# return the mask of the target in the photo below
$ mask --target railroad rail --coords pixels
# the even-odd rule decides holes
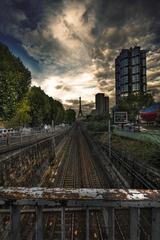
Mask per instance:
[[[132,188],[136,188],[155,189],[159,189],[160,177],[160,173],[155,169],[149,166],[143,164],[139,162],[134,160],[130,160],[123,156],[117,151],[114,149],[112,149],[111,152],[111,160],[112,162],[122,175],[123,176],[127,177],[127,179],[126,179]],[[108,153],[108,147],[104,145],[102,145],[102,149]]]
[[[159,210],[159,205],[152,205],[152,203],[158,202],[158,195],[158,191],[147,190],[144,194],[142,190],[109,190],[109,188],[129,188],[118,172],[111,164],[106,155],[99,145],[93,141],[82,126],[75,124],[75,126],[66,134],[56,147],[56,156],[53,161],[49,162],[45,157],[43,163],[39,165],[37,171],[43,170],[39,180],[32,183],[28,180],[30,175],[29,170],[24,182],[24,186],[28,188],[0,188],[0,199],[4,201],[0,208],[0,235],[2,240],[14,239],[29,240],[37,239],[49,240],[53,239],[57,240],[61,239],[80,240],[84,239],[103,240],[126,240],[130,239],[131,225],[130,221],[132,209],[138,209],[137,211],[139,238],[132,238],[134,239],[151,240],[153,230],[151,228],[154,216],[154,209]],[[12,231],[12,219],[17,222],[17,215],[19,219],[17,223],[20,229],[17,234],[19,238],[13,237],[15,232]],[[113,227],[111,238],[108,223],[111,215]],[[37,232],[38,221],[42,229],[42,238]],[[132,195],[139,196],[138,199],[125,198]],[[113,198],[109,200],[106,196],[111,196],[112,192]],[[58,199],[52,198],[55,193]],[[29,188],[37,185],[39,188]],[[98,197],[105,196],[105,200]],[[71,197],[71,199],[67,199],[66,195]],[[154,193],[157,197],[154,201]],[[147,206],[146,197],[148,198],[148,204]],[[19,184],[22,178],[19,178]],[[13,186],[17,187],[21,184]],[[81,200],[79,196],[83,196]],[[117,199],[115,197],[122,197]],[[37,178],[35,173],[35,179]]]
[[[0,187],[0,214],[10,213],[10,224],[11,228],[10,240],[21,240],[20,231],[20,216],[24,214],[24,213],[36,215],[35,221],[36,231],[36,240],[41,240],[45,239],[44,232],[44,228],[45,224],[43,216],[45,212],[54,212],[60,211],[61,215],[61,240],[65,240],[65,215],[68,211],[73,212],[80,210],[81,211],[85,211],[86,219],[86,234],[85,239],[90,240],[90,222],[91,212],[97,209],[105,210],[106,224],[106,229],[108,236],[108,240],[114,240],[115,232],[115,209],[128,209],[130,214],[130,240],[140,240],[140,213],[143,208],[147,208],[152,210],[152,240],[159,240],[160,232],[160,190],[140,190],[130,189],[126,190],[122,189],[65,189],[55,188],[51,189],[47,188],[6,188]],[[21,208],[28,206],[25,210]]]
[[[60,159],[57,154],[57,160],[54,169],[55,170],[51,169],[51,173],[49,173],[49,179],[43,183],[43,186],[47,186],[66,188],[83,188],[87,187],[89,188],[94,187],[101,188],[100,181],[103,181],[102,177],[104,173],[101,173],[101,179],[98,175],[98,171],[94,165],[95,160],[91,154],[90,150],[82,131],[77,125],[75,132],[75,128],[72,129],[68,137],[66,145],[64,149],[63,154],[60,153]],[[67,230],[67,234],[66,239],[84,239],[83,232],[84,234],[84,230],[81,230],[82,227],[78,221],[81,220],[81,224],[82,226],[85,220],[83,210],[81,215],[79,214],[79,210],[78,212],[74,212],[67,214],[66,218],[67,226],[66,225]],[[103,221],[103,217],[102,212],[98,211],[99,212],[94,212],[92,217],[93,219],[92,223],[92,227],[94,231],[93,235],[96,237],[92,239],[104,239],[104,233],[102,234],[101,222]],[[58,239],[61,233],[59,227],[60,217],[57,212],[54,217],[54,219],[48,216],[48,223],[52,223],[54,230],[52,229],[52,233],[50,233],[51,239]],[[108,187],[107,183],[104,187]],[[71,233],[69,232],[71,228]]]

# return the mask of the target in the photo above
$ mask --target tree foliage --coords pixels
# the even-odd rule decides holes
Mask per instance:
[[[147,94],[141,95],[142,94],[136,95],[132,95],[125,97],[122,98],[119,105],[118,110],[123,111],[124,111],[128,112],[129,120],[132,121],[136,121],[136,117],[141,109],[149,106],[153,104],[154,101],[152,95],[148,93]]]
[[[20,59],[14,56],[9,50],[6,46],[0,43],[0,117],[1,117],[6,120],[12,118],[16,110],[17,106],[18,103],[22,100],[24,96],[27,92],[31,83],[31,73],[24,66]]]
[[[69,124],[73,123],[75,121],[76,117],[76,112],[72,109],[67,109],[65,112],[65,122]]]
[[[15,113],[13,117],[9,122],[9,125],[18,127],[29,126],[33,127],[42,126],[45,124],[50,124],[51,126],[52,120],[53,120],[55,124],[58,124],[63,122],[64,121],[65,111],[63,106],[59,101],[55,100],[51,97],[49,97],[40,87],[36,87],[34,86],[30,88],[28,92],[24,98],[17,106],[16,112]]]
[[[8,121],[7,125],[9,125],[6,127],[22,127],[26,126],[30,124],[32,120],[30,113],[30,106],[27,98],[24,98],[18,105],[16,111],[16,112],[13,118],[9,121]]]
[[[62,103],[45,94],[43,90],[39,87],[30,87],[31,81],[31,73],[25,67],[19,58],[15,57],[9,50],[6,46],[0,43],[0,117],[3,121],[7,121],[9,125],[18,127],[27,125],[34,126],[39,126],[45,124],[51,124],[52,120],[57,124],[62,123],[65,119],[65,111]]]

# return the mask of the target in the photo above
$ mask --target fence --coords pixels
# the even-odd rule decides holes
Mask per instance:
[[[52,136],[52,135],[56,137],[58,135],[68,130],[68,128],[66,127],[64,128],[59,128],[57,129],[53,132],[41,131],[37,131],[26,134],[18,132],[10,134],[2,135],[0,135],[0,151],[7,148],[17,146],[26,145],[24,144],[29,143],[40,140],[44,138]]]
[[[152,210],[152,215],[151,236],[152,240],[160,240],[160,190],[134,190],[126,189],[128,190],[118,189],[66,189],[28,188],[6,188],[0,187],[0,215],[6,213],[10,214],[11,235],[10,240],[21,240],[20,231],[20,215],[24,213],[32,214],[34,211],[36,215],[36,240],[44,240],[43,215],[44,211],[46,212],[61,211],[61,239],[65,240],[65,213],[68,211],[77,211],[83,209],[86,213],[86,240],[90,240],[90,212],[94,209],[98,209],[103,211],[103,213],[107,235],[109,240],[115,240],[115,209],[128,209],[130,212],[130,222],[128,223],[130,226],[130,240],[140,240],[140,214],[142,209],[146,208]]]

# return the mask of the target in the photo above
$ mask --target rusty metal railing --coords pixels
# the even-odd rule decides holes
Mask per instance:
[[[140,214],[142,209],[146,208],[152,210],[151,237],[152,240],[160,240],[160,190],[136,190],[126,189],[128,190],[120,189],[62,189],[56,188],[52,189],[44,188],[6,188],[0,187],[0,215],[6,213],[10,214],[10,222],[11,228],[10,240],[21,240],[20,231],[20,215],[26,213],[36,213],[36,240],[43,240],[44,238],[43,216],[44,212],[48,212],[61,211],[61,239],[65,240],[65,213],[68,211],[80,211],[83,209],[86,213],[86,240],[90,240],[90,212],[94,209],[99,209],[103,211],[103,213],[107,235],[109,240],[115,240],[115,209],[128,209],[130,213],[130,233],[130,240],[140,240]]]

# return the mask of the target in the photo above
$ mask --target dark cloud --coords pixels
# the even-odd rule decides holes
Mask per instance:
[[[57,85],[55,88],[58,90],[63,88],[63,85]]]
[[[63,85],[58,85],[55,87],[57,90],[70,91],[71,91],[72,87],[71,89],[71,86],[64,85],[62,84]]]
[[[98,89],[108,94],[113,98],[114,96],[114,59],[122,48],[128,48],[137,44],[148,51],[148,76],[149,84],[155,81],[158,83],[155,87],[160,88],[160,78],[159,74],[160,56],[160,0],[137,0],[133,1],[125,0],[83,0],[81,1],[63,0],[0,0],[0,33],[4,35],[10,35],[18,40],[22,47],[27,51],[28,55],[37,61],[42,67],[42,73],[37,78],[39,82],[43,82],[46,76],[62,76],[63,80],[67,75],[67,78],[72,77],[72,79],[85,72],[94,74],[96,80]],[[59,91],[72,91],[72,83],[58,83],[55,88]],[[76,102],[69,102],[75,106]],[[86,84],[83,89],[87,89]]]

